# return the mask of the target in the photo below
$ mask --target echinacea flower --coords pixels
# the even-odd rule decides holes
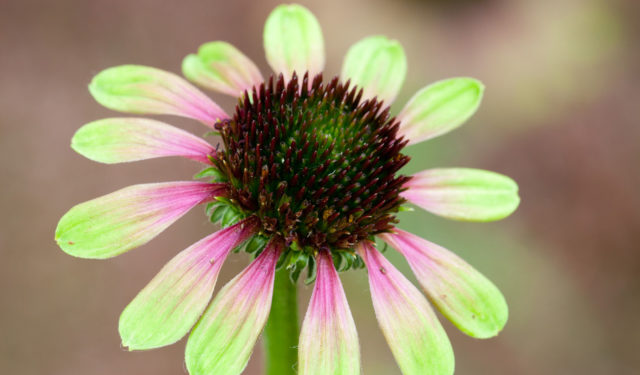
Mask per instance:
[[[227,42],[209,42],[183,60],[183,74],[197,85],[239,98],[233,114],[228,115],[206,95],[177,75],[145,66],[127,65],[105,69],[92,80],[89,91],[100,104],[117,111],[138,114],[178,115],[199,121],[221,136],[224,148],[215,148],[201,138],[161,122],[142,118],[108,118],[84,125],[73,137],[72,148],[90,159],[107,164],[170,156],[182,156],[207,165],[194,181],[135,185],[73,207],[59,222],[55,239],[65,252],[83,258],[109,258],[145,244],[195,206],[205,204],[211,221],[221,223],[223,228],[177,254],[123,311],[118,328],[124,345],[135,351],[170,345],[190,333],[186,348],[186,366],[191,375],[230,375],[242,373],[270,314],[277,268],[288,273],[294,284],[306,268],[308,282],[316,282],[299,338],[297,371],[304,375],[360,374],[358,334],[337,272],[367,267],[375,315],[403,375],[453,374],[454,362],[452,347],[427,298],[392,265],[374,245],[376,236],[404,255],[429,300],[464,333],[477,338],[494,337],[505,325],[508,313],[504,298],[493,284],[454,253],[396,227],[396,213],[409,202],[435,214],[456,220],[487,221],[504,218],[515,210],[519,202],[516,184],[509,178],[493,172],[460,168],[431,169],[407,177],[399,171],[410,159],[401,153],[404,146],[430,139],[458,127],[476,111],[483,94],[483,84],[471,78],[453,78],[429,85],[414,95],[395,118],[389,109],[406,76],[406,59],[400,43],[382,36],[367,37],[349,48],[340,76],[323,82],[324,44],[319,24],[310,11],[299,5],[280,5],[268,17],[263,33],[267,60],[276,74],[265,79],[251,60]],[[254,256],[249,266],[221,289],[210,303],[218,274],[228,254],[243,250]]]

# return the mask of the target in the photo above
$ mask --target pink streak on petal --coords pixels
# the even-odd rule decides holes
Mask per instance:
[[[189,374],[240,374],[246,365],[256,342],[267,320],[271,306],[276,264],[283,248],[282,241],[273,238],[260,255],[244,270],[222,288],[191,333],[186,347],[185,360]]]
[[[190,90],[184,90],[182,100],[178,102],[181,103],[185,113],[190,115],[199,120],[208,126],[213,128],[217,121],[230,118],[219,106],[203,93],[194,87],[192,86]]]
[[[368,241],[364,241],[357,245],[358,252],[363,259],[368,270],[370,287],[374,308],[378,322],[402,372],[406,374],[453,374],[454,362],[452,349],[446,334],[425,297]]]
[[[167,210],[167,213],[176,211],[181,212],[189,209],[198,204],[205,203],[211,201],[217,197],[225,195],[228,188],[226,184],[218,183],[212,183],[193,181],[180,181],[167,183],[149,184],[150,189],[146,189],[140,192],[138,196],[142,200],[141,205],[150,211],[163,210]]]
[[[198,278],[203,278],[207,277],[215,279],[224,261],[232,249],[244,241],[250,236],[255,233],[258,227],[255,217],[253,217],[243,220],[234,225],[214,233],[206,237],[194,244],[184,251],[185,256],[171,265],[172,269],[166,271],[179,273],[192,272],[191,267],[200,269],[192,271],[202,275]]]
[[[369,279],[374,305],[378,305],[386,301],[393,300],[415,294],[415,287],[410,283],[406,279],[380,252],[374,248],[372,244],[364,240],[359,247],[359,253],[363,259],[369,271]]]
[[[238,292],[237,296],[246,302],[251,303],[254,301],[259,300],[270,305],[273,288],[273,283],[275,275],[275,266],[282,251],[282,244],[276,240],[272,240],[261,254],[240,274],[235,279],[234,291]]]
[[[404,198],[410,202],[426,210],[437,210],[438,206],[446,203],[437,201],[437,194],[432,194],[437,192],[441,179],[428,172],[431,170],[427,170],[414,174],[410,180],[406,182],[403,186],[406,190],[400,194]]]
[[[497,335],[504,326],[508,318],[508,307],[504,298],[496,286],[480,273],[462,259],[452,252],[411,233],[396,229],[396,233],[381,234],[380,237],[404,255],[422,287],[425,292],[444,315],[466,334],[478,338],[488,338]]]
[[[396,233],[391,234],[387,233],[379,235],[384,241],[388,243],[401,253],[406,258],[413,270],[421,270],[427,272],[433,272],[438,265],[434,260],[433,254],[431,254],[431,246],[439,248],[440,247],[411,233],[396,228],[394,229]]]
[[[208,304],[213,292],[220,269],[230,251],[243,242],[258,229],[257,220],[253,217],[244,220],[230,227],[214,233],[194,244],[181,252],[168,263],[138,295],[124,311],[120,320],[120,330],[124,345],[134,349],[148,349],[171,344],[183,337],[195,323]]]
[[[75,256],[102,259],[117,255],[146,243],[156,236],[196,205],[210,201],[217,197],[226,195],[228,188],[226,184],[215,184],[189,181],[145,184],[131,186],[75,206],[61,219],[56,230],[56,240],[65,251]]]
[[[155,144],[155,150],[158,155],[165,156],[181,156],[207,164],[211,164],[209,157],[211,156],[215,157],[216,151],[208,142],[187,132],[177,128],[173,128],[168,132],[159,131],[157,135],[153,136],[149,135],[149,140]]]
[[[234,96],[241,96],[245,90],[251,92],[253,87],[258,87],[264,80],[260,73],[253,63],[249,59],[243,68],[243,69],[233,68],[226,64],[212,64],[215,69],[217,70],[229,81],[230,85],[229,89],[223,91],[225,93]]]
[[[194,136],[185,132],[186,133],[184,137],[179,137],[173,136],[172,138],[161,136],[149,140],[157,142],[157,148],[150,152],[154,152],[157,156],[181,156],[189,159],[207,164],[211,164],[211,157],[216,158],[216,151],[211,145],[202,139]]]
[[[332,258],[328,252],[322,250],[317,257],[317,277],[307,313],[304,320],[300,337],[300,346],[299,350],[301,375],[314,374],[331,374],[335,373],[346,374],[358,374],[360,367],[360,356],[356,329],[341,282],[334,266]]]
[[[209,127],[213,128],[215,124],[219,120],[230,118],[219,106],[203,93],[195,87],[180,78],[176,76],[170,87],[159,86],[154,84],[140,84],[139,88],[145,91],[168,106],[173,108],[173,111],[176,115],[180,115],[198,120]]]
[[[424,191],[418,188],[409,188],[409,189],[400,193],[400,196],[404,198],[411,203],[428,211],[432,212],[436,208],[433,208],[437,206],[437,202],[429,198],[428,194],[425,194]],[[404,187],[408,187],[405,184]]]
[[[404,198],[426,210],[437,215],[456,220],[471,221],[493,221],[502,219],[510,215],[517,208],[520,201],[517,184],[509,177],[493,172],[483,170],[466,168],[438,168],[425,170],[415,174],[403,187],[409,189],[401,193]]]
[[[346,310],[344,309],[346,302],[346,298],[339,278],[330,255],[326,252],[322,250],[317,257],[317,278],[307,314],[310,319],[319,319],[324,322],[332,318],[334,314],[338,314],[338,321],[346,318],[349,314],[348,305]]]
[[[199,204],[210,202],[219,196],[224,196],[228,190],[227,184],[200,182],[172,182],[170,183],[149,184],[156,185],[153,189],[142,191],[139,197],[147,201],[139,203],[135,215],[141,220],[149,216],[156,218],[147,225],[166,227],[188,212],[190,209]]]
[[[94,122],[88,126],[100,126],[113,129],[113,141],[107,146],[111,153],[119,157],[116,161],[132,161],[165,156],[180,156],[207,164],[211,164],[210,157],[215,157],[216,151],[210,144],[201,138],[183,130],[161,122],[149,119],[131,118],[109,118]]]
[[[175,258],[167,265],[172,267],[166,270],[166,274],[190,274],[194,280],[190,288],[182,291],[182,300],[186,299],[188,295],[194,292],[202,294],[203,301],[207,301],[201,306],[203,311],[211,297],[219,272],[230,251],[243,242],[250,236],[255,233],[258,227],[256,219],[252,217],[212,234],[199,241],[184,251],[184,255],[181,259]],[[184,306],[180,308],[186,311],[188,306]],[[192,298],[192,302],[200,303]]]

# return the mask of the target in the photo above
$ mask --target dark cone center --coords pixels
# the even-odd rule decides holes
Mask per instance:
[[[230,186],[230,199],[248,215],[259,217],[264,235],[279,235],[290,245],[297,248],[322,249],[348,249],[358,242],[379,233],[391,230],[395,221],[395,215],[404,200],[399,194],[408,177],[396,174],[410,159],[399,152],[408,143],[397,135],[399,123],[389,116],[389,108],[376,99],[362,100],[362,90],[335,78],[325,85],[320,74],[310,84],[307,73],[300,81],[295,74],[287,85],[282,76],[276,79],[272,77],[241,99],[232,118],[217,125],[225,146],[215,161],[217,167],[228,179]]]

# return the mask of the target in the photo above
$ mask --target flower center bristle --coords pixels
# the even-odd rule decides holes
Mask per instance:
[[[335,78],[325,85],[320,74],[309,84],[309,76],[305,73],[301,83],[295,73],[287,85],[281,75],[276,79],[272,77],[241,99],[232,118],[217,124],[226,149],[217,154],[216,166],[230,184],[230,200],[247,214],[257,216],[261,222],[263,235],[280,235],[288,245],[301,249],[348,249],[358,242],[373,235],[390,230],[395,222],[395,214],[404,200],[399,194],[408,177],[396,174],[410,159],[399,152],[408,142],[397,135],[399,123],[389,116],[389,108],[376,99],[362,100],[362,90]]]

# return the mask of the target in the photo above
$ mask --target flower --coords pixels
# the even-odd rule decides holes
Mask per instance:
[[[454,369],[453,348],[426,298],[375,248],[374,239],[379,237],[405,256],[429,300],[464,333],[480,339],[495,336],[505,325],[508,313],[504,298],[491,282],[452,252],[396,227],[396,214],[408,201],[437,215],[457,220],[488,221],[504,218],[515,210],[519,202],[516,185],[510,178],[488,171],[459,168],[431,169],[407,177],[399,171],[410,159],[401,153],[404,146],[438,136],[463,124],[476,110],[483,94],[483,84],[471,78],[454,78],[435,83],[417,92],[395,118],[388,111],[406,76],[406,59],[400,43],[382,36],[364,38],[348,50],[340,76],[323,83],[324,43],[320,26],[310,11],[299,5],[279,5],[268,18],[264,30],[265,57],[277,75],[266,79],[246,56],[226,42],[209,42],[183,60],[183,74],[198,85],[239,98],[231,117],[193,85],[176,75],[149,67],[130,65],[108,68],[97,75],[88,87],[98,103],[117,111],[138,114],[170,114],[196,119],[220,135],[225,147],[218,150],[200,138],[156,120],[129,117],[101,119],[81,127],[72,139],[72,148],[89,159],[105,163],[116,163],[168,156],[182,156],[207,165],[195,178],[208,180],[135,185],[75,206],[61,218],[54,238],[65,253],[84,258],[109,258],[146,243],[195,206],[204,203],[212,222],[220,222],[223,228],[177,254],[123,311],[118,328],[125,346],[139,351],[173,344],[191,331],[186,348],[186,365],[192,375],[241,373],[269,316],[276,269],[286,268],[295,283],[304,269],[315,286],[299,337],[299,374],[356,374],[360,372],[359,345],[355,326],[337,271],[367,267],[375,315],[403,374],[452,374]],[[209,305],[221,266],[230,253],[243,250],[256,256],[247,268],[224,286]]]

